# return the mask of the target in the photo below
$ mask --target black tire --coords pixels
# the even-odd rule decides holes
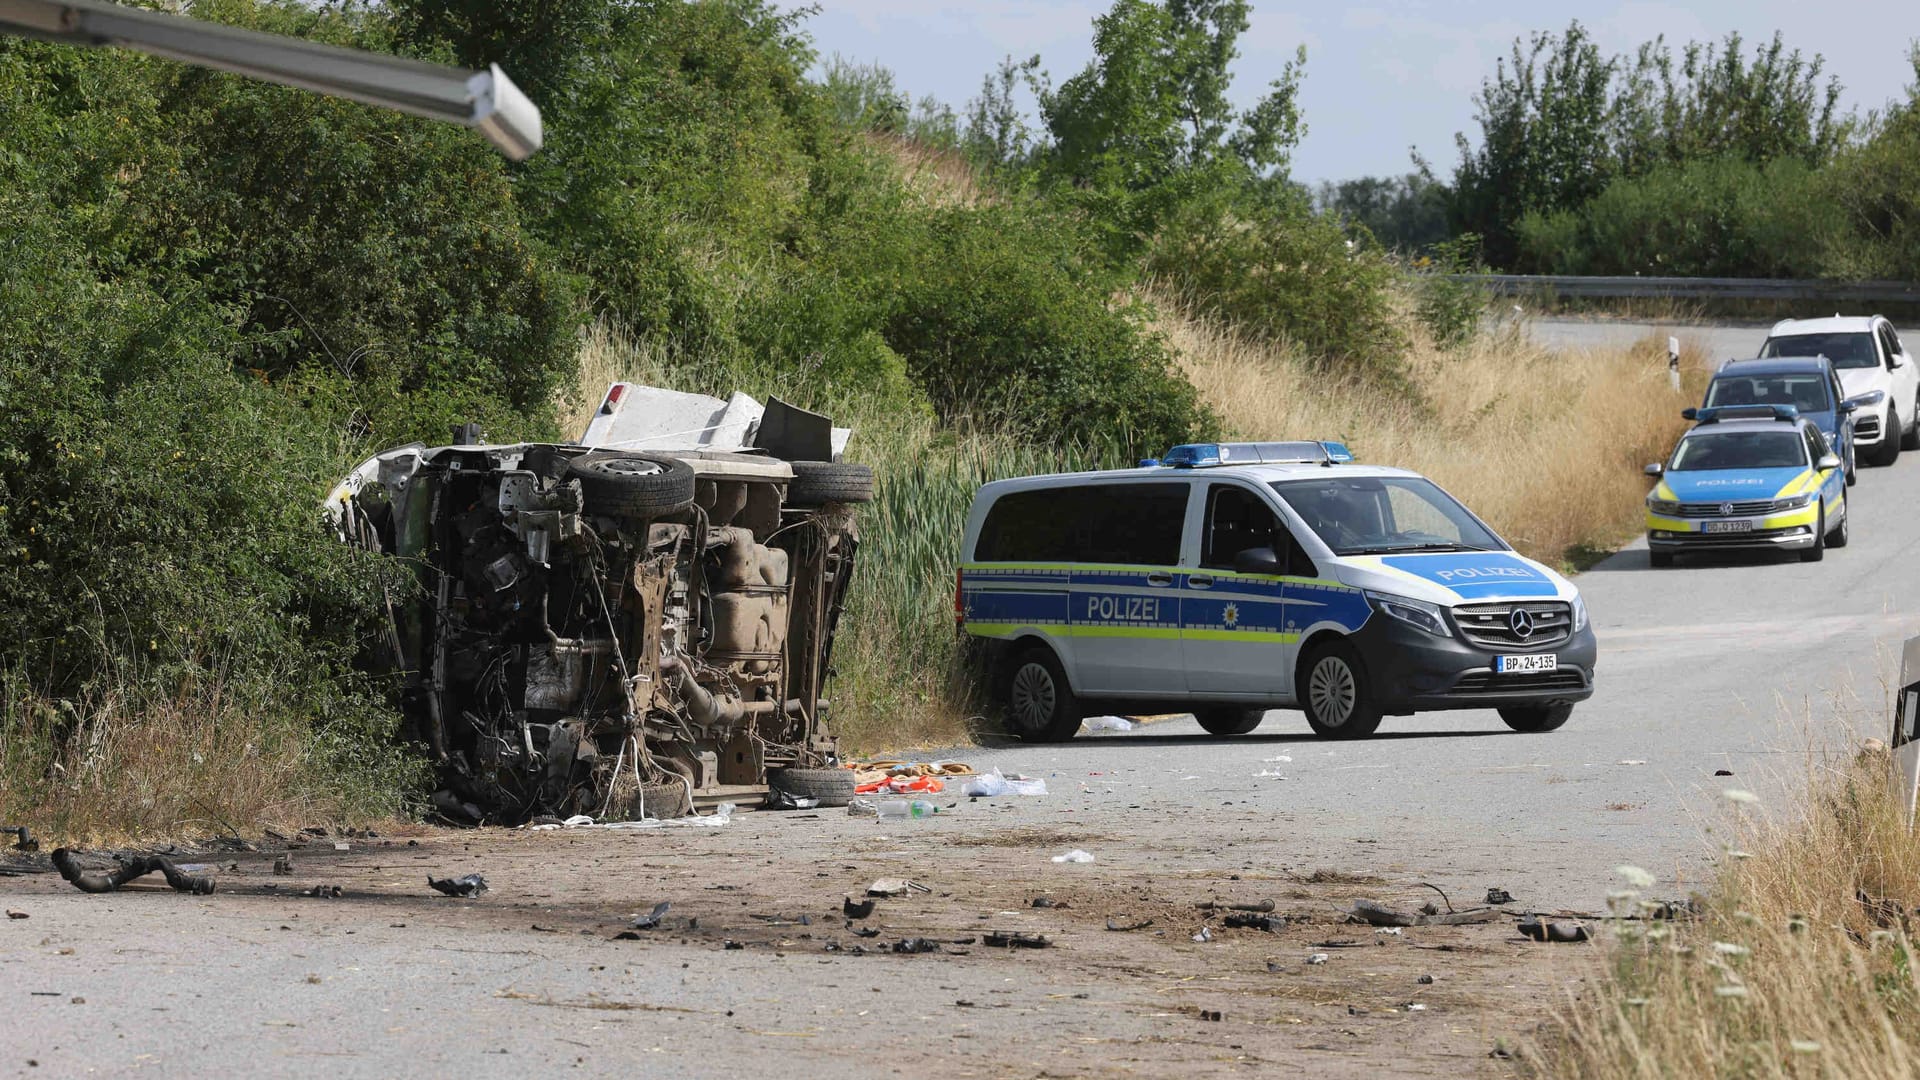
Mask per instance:
[[[1675,553],[1653,550],[1649,550],[1649,564],[1655,568],[1669,568],[1675,565]]]
[[[1813,546],[1798,552],[1799,560],[1805,563],[1819,562],[1824,559],[1826,544],[1826,521],[1823,506],[1818,513],[1814,535],[1814,542]]]
[[[1831,532],[1826,541],[1826,547],[1836,549],[1847,547],[1850,540],[1850,508],[1847,508],[1847,512],[1842,515],[1839,525]],[[1841,505],[1845,507],[1844,500]]]
[[[1193,714],[1201,727],[1210,734],[1218,736],[1234,736],[1248,734],[1257,728],[1264,718],[1265,710],[1256,708],[1217,707],[1197,709]]]
[[[1080,704],[1071,689],[1057,658],[1045,646],[1032,646],[1018,655],[1006,666],[999,689],[1008,731],[1026,741],[1055,743],[1069,741],[1079,731],[1082,717]]]
[[[1297,674],[1297,697],[1314,732],[1321,737],[1333,739],[1356,739],[1370,737],[1379,726],[1382,716],[1362,662],[1352,646],[1343,640],[1331,640],[1312,648],[1301,660]]]
[[[695,476],[691,465],[677,458],[641,453],[593,453],[576,458],[568,464],[567,476],[579,480],[587,512],[627,518],[652,518],[668,515],[690,506],[694,502]]]
[[[871,469],[864,464],[833,462],[795,461],[790,463],[795,475],[788,489],[786,502],[791,506],[817,507],[835,503],[854,504],[871,502],[874,497],[874,477]]]
[[[818,799],[822,807],[845,807],[855,798],[856,781],[852,772],[846,769],[789,767],[768,771],[767,776],[769,788],[801,798]]]
[[[1513,731],[1525,733],[1542,733],[1555,730],[1562,726],[1570,716],[1574,706],[1570,703],[1534,706],[1516,706],[1497,709],[1501,718]]]
[[[664,782],[643,784],[641,791],[645,818],[674,819],[685,816],[691,812],[690,792],[687,786],[679,779],[670,779]]]
[[[1902,450],[1920,450],[1920,421],[1917,421],[1912,429],[1901,433],[1900,446]],[[1920,400],[1916,400],[1914,404],[1915,415],[1920,415]]]
[[[1868,459],[1868,464],[1879,467],[1891,466],[1897,461],[1903,445],[1901,421],[1896,408],[1890,407],[1887,416],[1887,426],[1872,454]]]

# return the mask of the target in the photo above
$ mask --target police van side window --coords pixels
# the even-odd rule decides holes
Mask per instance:
[[[975,546],[975,562],[1117,563],[1172,566],[1178,563],[1189,485],[1183,482],[1072,486],[1011,492],[999,498],[989,512]]]
[[[1265,547],[1271,548],[1281,560],[1283,573],[1291,575],[1316,576],[1316,570],[1310,559],[1264,500],[1243,488],[1234,485],[1216,484],[1210,487],[1201,563],[1205,568],[1230,570],[1235,568],[1235,557],[1243,550]]]

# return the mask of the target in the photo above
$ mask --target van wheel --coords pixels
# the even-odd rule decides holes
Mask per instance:
[[[1827,526],[1823,506],[1818,513],[1814,534],[1814,542],[1811,547],[1798,552],[1800,561],[1808,563],[1823,561],[1825,551]]]
[[[1571,702],[1553,705],[1535,706],[1519,706],[1500,708],[1498,712],[1502,720],[1514,731],[1525,733],[1542,733],[1558,729],[1569,719],[1573,708]]]
[[[692,467],[686,461],[666,456],[640,453],[591,453],[574,459],[567,465],[567,475],[579,481],[587,511],[608,516],[644,519],[668,515],[691,505],[694,500],[695,477]]]
[[[1308,722],[1318,736],[1336,739],[1365,738],[1374,733],[1382,718],[1363,665],[1354,649],[1345,640],[1332,640],[1311,649],[1299,667],[1298,681],[1303,690],[1299,695]]]
[[[869,466],[855,463],[795,461],[790,463],[795,475],[787,491],[787,504],[798,507],[819,507],[834,503],[854,504],[872,502],[875,493],[873,472]]]
[[[1234,736],[1248,734],[1257,728],[1264,718],[1265,710],[1230,708],[1196,709],[1193,714],[1201,727],[1209,733],[1218,736]]]
[[[766,777],[770,790],[784,792],[797,798],[819,799],[821,807],[845,807],[855,798],[856,781],[852,772],[846,769],[786,767],[767,771]]]
[[[1065,742],[1078,732],[1081,721],[1081,708],[1056,657],[1045,646],[1034,646],[1019,654],[1008,667],[1001,693],[1008,730],[1029,742]]]

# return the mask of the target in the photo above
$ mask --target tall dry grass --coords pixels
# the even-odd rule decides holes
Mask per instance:
[[[1852,1080],[1892,1080],[1920,1075],[1920,979],[1912,936],[1920,895],[1920,848],[1891,792],[1886,751],[1818,760],[1795,804],[1773,809],[1729,800],[1729,847],[1699,920],[1690,923],[1620,923],[1590,991],[1564,1009],[1533,1056],[1541,1075],[1581,1080],[1650,1080],[1668,1077],[1843,1077]],[[1638,903],[1631,886],[1615,896],[1618,904]]]
[[[1686,425],[1678,412],[1699,400],[1708,373],[1697,350],[1683,349],[1683,391],[1670,389],[1664,341],[1649,340],[1631,349],[1558,352],[1535,345],[1515,323],[1484,331],[1458,350],[1442,350],[1410,319],[1405,330],[1413,343],[1405,362],[1415,395],[1393,395],[1370,384],[1319,371],[1283,346],[1238,335],[1229,327],[1189,317],[1164,304],[1161,328],[1178,353],[1182,368],[1236,439],[1335,438],[1347,442],[1364,462],[1409,468],[1430,477],[1458,497],[1524,553],[1551,564],[1577,563],[1594,551],[1609,549],[1639,530],[1646,485],[1641,466],[1664,457]]]

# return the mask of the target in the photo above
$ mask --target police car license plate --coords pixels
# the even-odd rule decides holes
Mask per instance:
[[[1748,520],[1739,520],[1735,521],[1708,521],[1702,523],[1702,533],[1731,533],[1748,532],[1752,530],[1754,524]]]
[[[1494,671],[1501,674],[1549,672],[1557,670],[1557,654],[1534,654],[1513,656],[1495,656]]]

